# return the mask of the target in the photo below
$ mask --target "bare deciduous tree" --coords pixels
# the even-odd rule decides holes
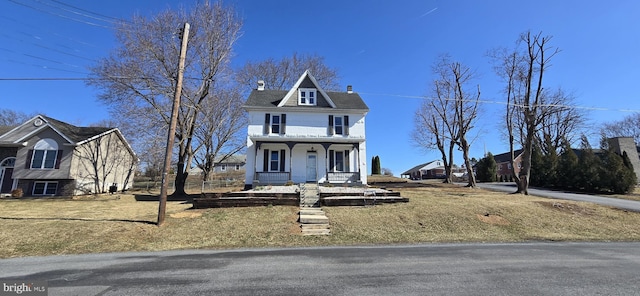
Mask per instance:
[[[338,82],[339,78],[336,70],[325,65],[323,57],[316,55],[310,55],[293,53],[292,57],[284,57],[279,60],[271,58],[258,62],[249,62],[242,68],[237,71],[236,76],[237,81],[248,89],[254,89],[259,79],[265,81],[265,89],[280,90],[287,90],[292,87],[300,76],[305,70],[309,70],[322,88],[329,90],[335,90],[339,89]]]
[[[139,120],[144,124],[162,127],[166,130],[170,121],[171,108],[176,85],[180,45],[178,27],[187,22],[191,24],[181,101],[176,132],[177,156],[175,187],[174,195],[184,194],[184,185],[197,145],[194,138],[203,104],[214,97],[220,91],[213,86],[224,85],[221,81],[229,78],[229,64],[232,53],[232,48],[240,34],[241,23],[233,10],[218,3],[211,3],[205,1],[197,4],[189,11],[181,10],[168,10],[148,19],[141,16],[134,17],[130,22],[122,23],[115,34],[120,46],[108,58],[102,59],[92,70],[90,84],[102,89],[99,99],[111,107],[111,114],[115,117],[124,117],[134,122]],[[215,106],[220,109],[226,106]]]
[[[246,113],[240,108],[243,103],[241,92],[236,88],[232,88],[222,92],[218,92],[212,99],[207,101],[202,106],[201,118],[195,132],[195,136],[198,140],[200,146],[195,155],[195,160],[197,164],[203,171],[203,180],[208,180],[210,174],[213,170],[215,163],[225,160],[246,147],[246,143],[243,138],[238,137],[237,134],[245,128],[247,122]]]
[[[12,126],[19,125],[23,123],[32,117],[36,116],[34,115],[29,115],[25,113],[17,111],[6,109],[4,109],[0,108],[0,126]]]
[[[458,146],[462,151],[465,164],[469,178],[468,186],[475,187],[475,177],[473,173],[469,155],[470,144],[466,137],[472,129],[478,114],[478,108],[479,92],[472,95],[467,86],[474,78],[473,71],[468,67],[458,62],[451,61],[449,56],[443,55],[435,64],[433,70],[437,77],[433,84],[433,91],[435,97],[424,101],[420,108],[415,114],[415,127],[412,137],[416,144],[427,149],[436,149],[440,151],[445,168],[446,178],[444,182],[452,182],[451,176],[454,146]]]
[[[451,113],[448,108],[449,104],[441,105],[436,104],[435,100],[426,99],[416,111],[414,115],[414,129],[411,136],[415,145],[426,150],[439,150],[445,169],[445,176],[444,183],[452,183],[452,177],[453,153],[455,146],[455,141],[452,137],[448,127],[442,118],[450,115]],[[447,104],[447,101],[442,102]]]
[[[634,113],[629,115],[618,121],[609,122],[604,124],[600,130],[601,136],[605,138],[622,137],[633,137],[636,143],[640,143],[640,113]]]
[[[496,52],[493,56],[497,63],[496,70],[498,74],[504,78],[507,84],[505,90],[507,97],[507,104],[506,121],[509,134],[509,142],[512,159],[514,165],[514,144],[515,140],[514,131],[519,133],[523,149],[522,163],[519,175],[515,176],[518,187],[517,193],[528,194],[529,181],[531,170],[531,158],[533,146],[536,140],[540,138],[539,133],[545,129],[541,128],[545,122],[552,122],[551,116],[564,110],[550,98],[559,98],[565,96],[554,96],[543,89],[543,79],[552,57],[560,51],[556,48],[548,46],[551,36],[544,36],[540,33],[534,35],[530,32],[524,32],[518,40],[516,48],[512,51]],[[526,47],[521,49],[520,45]]]

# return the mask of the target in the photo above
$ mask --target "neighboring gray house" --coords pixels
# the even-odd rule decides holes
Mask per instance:
[[[244,171],[246,163],[246,155],[232,155],[226,159],[215,163],[213,171],[215,173],[221,173],[239,171]]]
[[[19,188],[25,196],[43,196],[74,195],[105,192],[115,185],[114,189],[121,190],[127,189],[131,186],[137,162],[136,155],[117,128],[97,127],[79,127],[39,114],[19,126],[10,128],[4,127],[0,128],[0,194],[6,195]]]
[[[246,155],[233,155],[222,161],[215,161],[214,166],[212,173],[226,173],[238,171],[244,171],[246,163]],[[197,166],[189,170],[189,175],[193,176],[197,176],[202,175],[203,170]]]

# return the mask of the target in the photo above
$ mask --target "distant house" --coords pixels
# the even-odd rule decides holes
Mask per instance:
[[[222,161],[216,160],[213,168],[212,173],[226,173],[240,171],[244,171],[246,163],[246,155],[233,155]],[[204,173],[201,167],[196,166],[189,170],[189,176],[200,176]]]
[[[214,164],[214,168],[213,173],[221,173],[239,171],[244,171],[246,163],[246,155],[233,155],[222,161],[219,161]]]
[[[414,180],[429,179],[445,178],[446,174],[444,166],[442,160],[434,160],[429,162],[418,165],[402,173],[400,177],[407,178]]]
[[[523,150],[519,149],[514,151],[515,159],[515,165],[516,163],[515,171],[512,173],[511,153],[509,152],[498,154],[493,156],[497,166],[497,179],[504,181],[509,181],[513,179],[513,173],[517,175],[519,174],[522,164],[522,154]]]
[[[288,90],[266,90],[262,81],[258,81],[258,87],[251,92],[244,106],[249,118],[247,148],[245,187],[250,188],[259,184],[270,184],[275,185],[289,183],[315,182],[367,184],[365,122],[365,116],[369,110],[361,97],[348,86],[346,92],[338,92],[326,91],[320,87],[309,71],[305,71],[295,84]]]
[[[0,194],[6,195],[19,188],[25,196],[47,196],[74,195],[105,192],[109,190],[126,190],[132,185],[137,159],[135,153],[117,128],[97,127],[79,127],[39,114],[15,128],[0,127]]]
[[[609,145],[613,148],[615,152],[621,155],[626,152],[630,160],[637,178],[638,183],[640,183],[640,147],[635,143],[634,138],[630,137],[618,137],[614,138],[608,138]]]

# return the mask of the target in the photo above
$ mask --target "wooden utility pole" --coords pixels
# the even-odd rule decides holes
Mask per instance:
[[[190,24],[185,23],[181,39],[181,48],[179,60],[177,79],[174,99],[172,108],[172,112],[169,130],[167,136],[167,140],[163,170],[158,216],[157,225],[162,226],[164,222],[165,218],[167,198],[168,184],[167,176],[170,169],[172,157],[173,146],[180,102],[181,92],[183,81],[184,68],[187,48]]]

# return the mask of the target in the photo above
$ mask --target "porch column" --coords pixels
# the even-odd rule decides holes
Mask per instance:
[[[289,180],[287,181],[292,181],[292,159],[293,159],[292,155],[292,151],[296,144],[295,142],[286,142],[286,144],[289,149]]]
[[[328,154],[329,148],[331,145],[331,143],[321,143],[322,146],[325,150],[325,182],[328,183],[329,183],[329,174],[328,176],[329,170],[329,156]]]
[[[257,173],[257,165],[258,161],[257,160],[258,150],[261,148],[262,142],[258,141],[256,141],[255,146],[256,147],[254,153],[254,166],[253,168],[254,172],[253,183],[259,183],[259,179]]]
[[[361,181],[361,177],[360,160],[360,156],[359,143],[354,143],[353,147],[355,150],[357,154],[356,160],[357,172],[359,173],[358,180],[359,181]]]

